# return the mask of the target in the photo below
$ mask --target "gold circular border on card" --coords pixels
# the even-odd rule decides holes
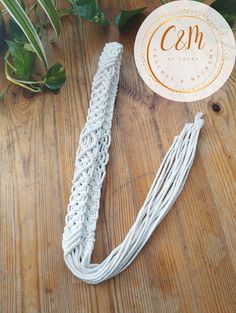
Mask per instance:
[[[171,20],[173,20],[178,19],[182,17],[187,18],[193,18],[198,19],[202,21],[207,24],[208,24],[209,28],[212,29],[211,25],[204,19],[202,19],[202,18],[190,15],[183,15],[179,16],[176,16],[172,18],[170,18],[161,23],[153,32],[148,42],[147,47],[146,58],[147,56],[147,64],[150,71],[154,79],[160,84],[167,89],[173,92],[178,93],[189,94],[191,93],[200,91],[204,89],[214,82],[216,80],[220,73],[223,67],[224,63],[224,57],[222,57],[219,70],[213,79],[208,83],[202,87],[197,89],[195,88],[190,89],[192,90],[179,90],[173,89],[168,86],[162,82],[158,78],[155,74],[151,66],[149,56],[149,50],[151,41],[154,35],[162,25],[163,25]],[[219,34],[219,36],[221,39],[221,47],[223,47],[223,44],[221,36]],[[216,31],[218,30],[215,27]]]

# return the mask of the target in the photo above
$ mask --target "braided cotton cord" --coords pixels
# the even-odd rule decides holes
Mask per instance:
[[[131,263],[147,241],[157,226],[169,211],[180,193],[193,163],[199,134],[203,123],[203,113],[197,113],[194,123],[186,124],[179,136],[175,138],[158,171],[144,203],[140,210],[135,222],[121,244],[110,253],[101,264],[90,264],[95,238],[96,224],[99,212],[99,205],[102,185],[105,175],[105,168],[109,158],[108,150],[110,143],[110,136],[115,98],[117,90],[122,51],[122,46],[117,43],[108,43],[105,47],[100,58],[98,70],[93,81],[91,97],[87,120],[80,137],[80,142],[76,158],[75,171],[63,238],[64,259],[67,265],[74,275],[88,283],[94,284],[99,283],[116,275],[122,271]]]

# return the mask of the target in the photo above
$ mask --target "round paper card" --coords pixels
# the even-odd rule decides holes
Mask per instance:
[[[231,74],[235,60],[235,42],[233,33],[225,19],[216,11],[209,6],[196,1],[179,0],[161,6],[150,14],[145,20],[141,26],[136,37],[134,52],[136,65],[139,72],[145,83],[154,91],[164,97],[173,100],[186,102],[199,100],[209,96],[221,88]]]

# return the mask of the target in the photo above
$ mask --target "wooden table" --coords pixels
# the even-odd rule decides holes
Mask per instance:
[[[94,312],[109,313],[236,313],[236,230],[235,226],[236,208],[236,68],[224,87],[210,97],[194,103],[179,103],[166,100],[149,90],[140,78],[135,67],[133,53],[134,38],[144,16],[130,23],[121,34],[113,27],[103,28],[84,21],[79,26],[75,17],[63,19],[63,31],[57,43],[49,50],[51,61],[59,60],[65,65],[67,72],[67,82],[58,95],[48,94],[32,95],[15,86],[11,87],[4,101],[0,103],[0,262],[1,283],[0,294],[0,312],[5,313],[88,313]],[[132,224],[145,198],[158,167],[174,136],[181,130],[184,123],[193,119],[196,112],[202,110],[205,115],[205,126],[201,134],[195,161],[183,191],[171,211],[152,236],[148,243],[130,267],[117,277],[99,285],[88,285],[73,277],[64,264],[61,242],[65,216],[74,168],[74,161],[80,133],[86,118],[92,78],[96,70],[99,54],[107,41],[120,41],[124,46],[123,62],[114,118],[110,159],[103,188],[93,261],[100,262],[122,240]],[[124,1],[128,8],[131,3],[139,6],[148,5],[146,15],[159,5],[159,1],[133,1]],[[111,10],[114,3],[103,1],[106,10]]]

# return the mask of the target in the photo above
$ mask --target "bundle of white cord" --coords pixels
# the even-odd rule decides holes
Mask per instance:
[[[200,129],[203,125],[203,113],[197,113],[194,123],[186,124],[179,136],[175,137],[174,141],[166,155],[158,171],[144,203],[140,210],[135,222],[121,244],[115,248],[101,264],[90,264],[95,238],[96,223],[99,213],[99,208],[102,184],[105,176],[105,168],[109,158],[108,149],[110,145],[110,135],[114,106],[118,83],[122,51],[122,45],[115,43],[108,43],[105,47],[100,58],[99,67],[92,84],[92,92],[88,114],[87,121],[82,131],[76,158],[75,171],[63,238],[64,260],[73,274],[87,283],[96,284],[115,276],[126,268],[134,259],[145,244],[157,226],[168,213],[181,191],[193,163]]]

